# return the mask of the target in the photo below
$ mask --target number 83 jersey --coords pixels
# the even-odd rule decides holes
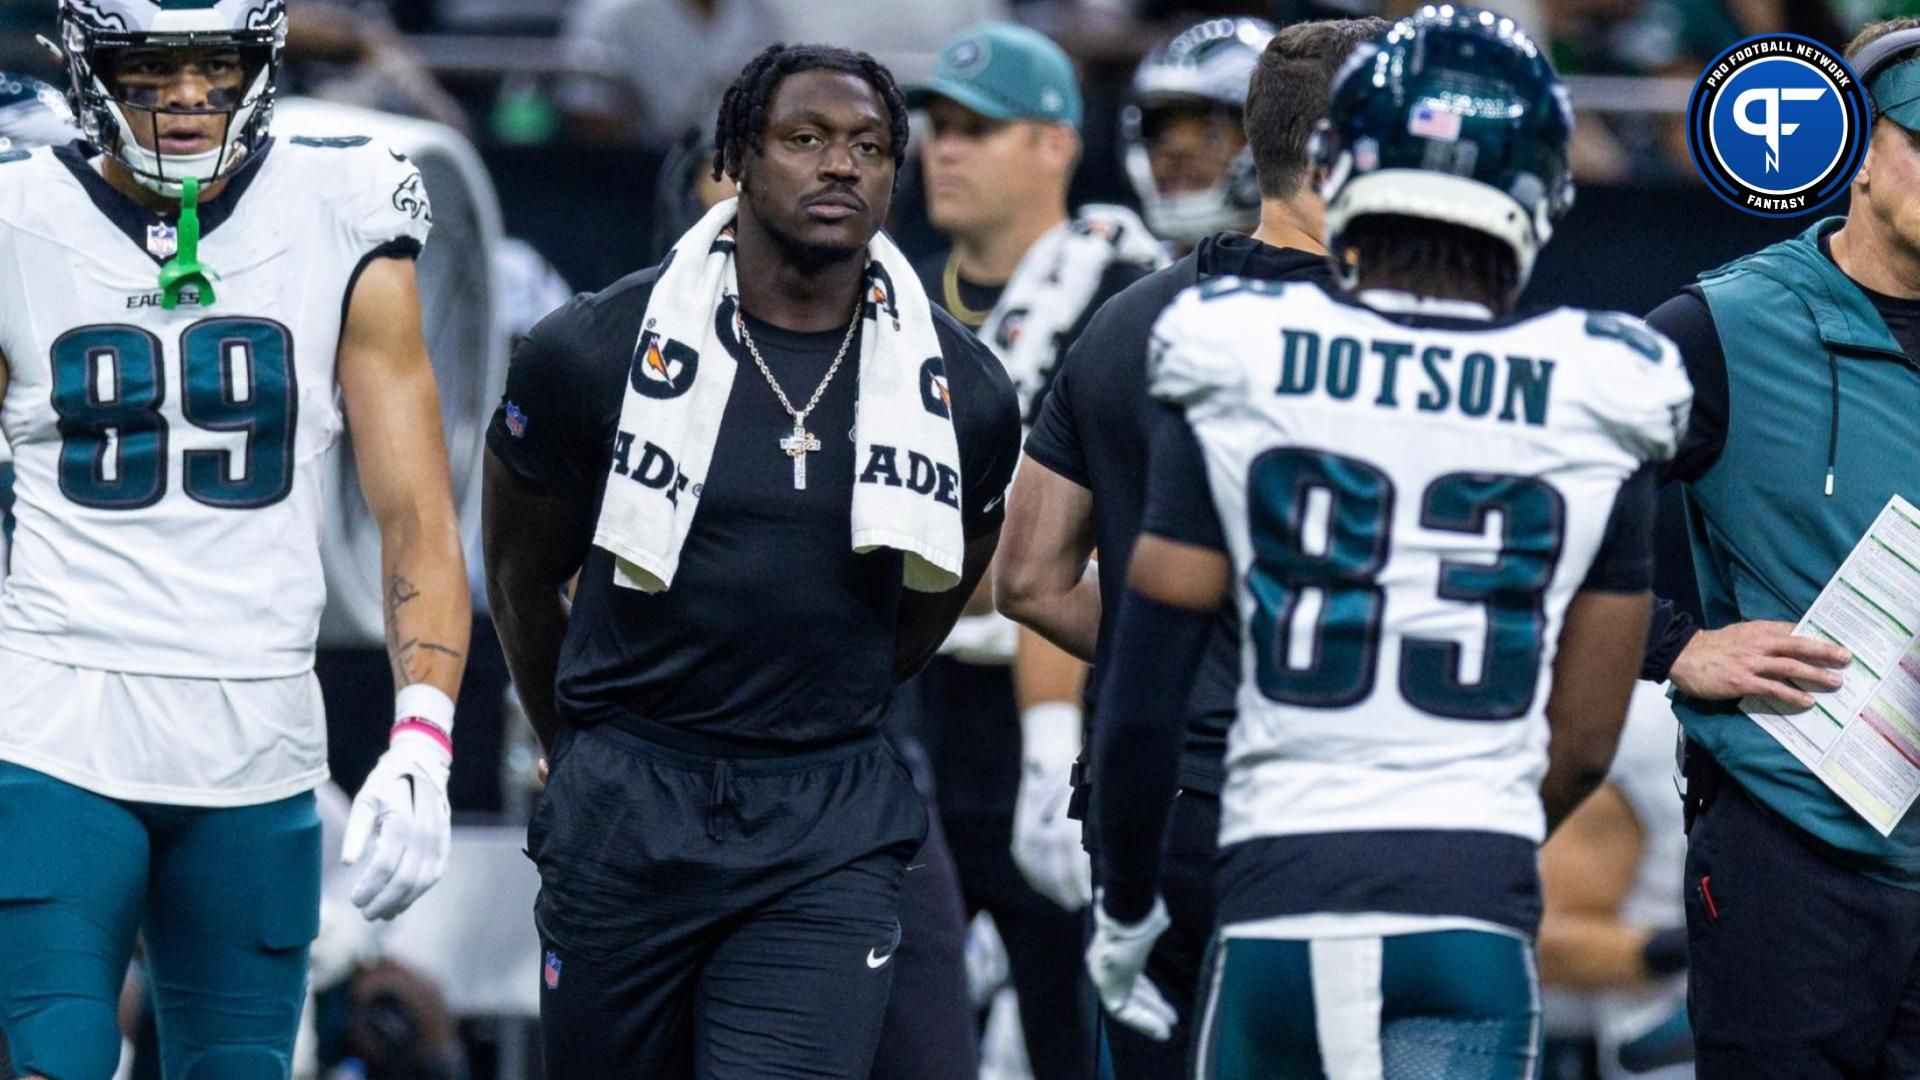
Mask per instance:
[[[0,595],[0,648],[59,663],[133,674],[234,679],[276,678],[310,671],[324,589],[318,546],[324,457],[341,433],[334,364],[349,292],[360,270],[377,255],[416,255],[432,221],[417,171],[406,159],[364,138],[276,139],[200,208],[199,261],[216,271],[211,302],[187,285],[175,309],[163,307],[158,275],[180,241],[168,224],[109,186],[77,145],[0,158],[0,347],[10,372],[0,422],[16,460],[16,524],[10,574]]]
[[[1546,767],[1546,706],[1556,643],[1568,601],[1589,581],[1630,477],[1644,505],[1654,478],[1645,467],[1676,450],[1692,392],[1673,345],[1632,318],[1563,308],[1530,318],[1493,319],[1483,307],[1377,292],[1334,296],[1316,286],[1224,279],[1184,292],[1154,327],[1152,392],[1183,409],[1221,527],[1211,537],[1231,554],[1243,632],[1243,676],[1228,751],[1221,844],[1279,835],[1414,829],[1474,830],[1541,839],[1545,827],[1537,790]],[[1647,587],[1645,514],[1630,553],[1638,590]],[[1150,505],[1146,529],[1179,539]],[[1156,459],[1153,486],[1167,474]]]

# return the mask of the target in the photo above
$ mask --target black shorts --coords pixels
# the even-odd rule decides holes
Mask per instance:
[[[548,1076],[557,1078],[865,1077],[875,1051],[899,940],[898,905],[905,865],[926,834],[928,815],[904,767],[877,736],[825,750],[771,758],[715,758],[668,748],[604,725],[564,734],[553,758],[552,776],[529,827],[529,850],[543,879],[534,914],[542,945],[542,1029]]]

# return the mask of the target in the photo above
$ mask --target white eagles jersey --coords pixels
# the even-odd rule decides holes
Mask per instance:
[[[1480,830],[1541,840],[1545,822],[1537,790],[1545,771],[1551,666],[1565,610],[1600,550],[1621,485],[1641,467],[1675,452],[1692,391],[1673,344],[1631,317],[1564,308],[1526,319],[1488,319],[1485,308],[1380,292],[1335,298],[1317,286],[1222,278],[1185,291],[1154,327],[1152,389],[1156,397],[1182,406],[1204,457],[1208,483],[1232,562],[1243,637],[1238,717],[1229,735],[1221,844],[1292,834],[1409,829]]]
[[[190,286],[174,311],[161,306],[160,265],[178,244],[177,233],[107,185],[75,145],[0,163],[0,347],[10,371],[0,421],[16,462],[12,571],[0,596],[0,649],[67,665],[129,674],[230,679],[268,679],[310,672],[324,592],[319,546],[323,461],[342,429],[334,369],[348,290],[374,254],[413,254],[426,239],[432,219],[419,173],[406,158],[366,139],[280,137],[200,210],[199,260],[216,272],[213,302],[201,304]]]

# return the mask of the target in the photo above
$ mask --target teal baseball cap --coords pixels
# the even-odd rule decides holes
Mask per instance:
[[[945,97],[992,120],[1027,120],[1065,124],[1078,129],[1083,113],[1082,100],[1072,63],[1060,47],[1040,32],[1010,22],[992,22],[975,26],[948,42],[941,52],[931,78],[906,90],[909,105],[920,108],[933,96]]]

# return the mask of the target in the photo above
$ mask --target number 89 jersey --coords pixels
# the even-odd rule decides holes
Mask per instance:
[[[309,671],[325,591],[318,548],[323,459],[343,428],[334,390],[336,353],[349,290],[365,262],[380,254],[413,256],[427,236],[431,218],[417,171],[404,157],[358,138],[273,141],[214,198],[201,204],[199,259],[218,274],[209,304],[187,286],[176,309],[163,308],[158,273],[179,239],[163,222],[106,184],[76,145],[0,161],[0,347],[10,372],[0,422],[15,458],[15,529],[10,575],[0,596],[0,648],[66,664],[132,674],[239,679],[283,677]]]
[[[1633,318],[1562,308],[1533,318],[1494,320],[1482,308],[1369,291],[1363,303],[1310,286],[1227,279],[1185,291],[1155,325],[1153,393],[1185,408],[1233,567],[1243,631],[1243,676],[1228,751],[1221,843],[1292,834],[1419,829],[1474,830],[1542,839],[1544,823],[1537,790],[1546,766],[1545,706],[1563,613],[1600,553],[1621,487],[1645,465],[1676,450],[1692,393],[1674,346]]]

